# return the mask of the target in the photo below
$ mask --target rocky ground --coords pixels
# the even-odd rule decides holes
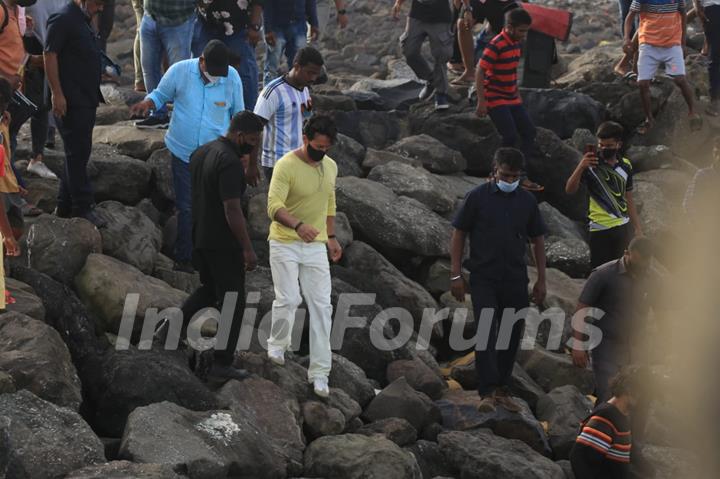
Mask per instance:
[[[197,276],[174,272],[169,254],[175,233],[170,160],[161,132],[138,131],[129,123],[127,105],[139,99],[131,90],[133,17],[129,2],[119,5],[109,52],[125,66],[121,86],[103,86],[109,104],[99,109],[90,174],[107,228],[99,231],[83,220],[52,217],[58,182],[28,177],[32,198],[47,214],[29,222],[21,259],[11,261],[9,287],[17,301],[0,320],[0,477],[10,479],[169,478],[474,478],[571,479],[567,457],[579,422],[591,408],[592,374],[573,367],[565,350],[537,347],[521,353],[512,377],[512,392],[524,406],[520,414],[476,412],[474,361],[447,348],[447,328],[437,327],[428,351],[417,351],[414,336],[407,346],[387,354],[370,345],[370,328],[350,330],[334,359],[329,400],[317,399],[306,382],[306,346],[283,368],[268,363],[254,334],[250,349],[238,356],[237,365],[254,372],[252,379],[218,386],[201,383],[188,369],[186,353],[113,348],[128,293],[140,293],[136,325],[140,325],[147,309],[177,306],[198,284]],[[420,86],[399,55],[397,38],[402,27],[387,17],[388,2],[378,0],[350,1],[351,25],[347,31],[331,31],[323,45],[331,80],[314,91],[316,109],[333,115],[342,134],[331,156],[338,162],[338,236],[346,250],[342,262],[333,268],[333,305],[341,293],[376,292],[376,303],[353,311],[371,318],[385,307],[404,306],[419,320],[423,308],[462,308],[448,293],[450,219],[466,192],[483,182],[499,139],[489,119],[476,118],[462,91],[454,92],[452,109],[442,114],[415,100]],[[598,122],[610,117],[632,130],[642,120],[638,91],[614,77],[611,67],[619,52],[615,1],[553,0],[546,3],[576,10],[572,39],[561,47],[554,89],[522,91],[537,126],[540,155],[529,160],[531,176],[548,187],[540,206],[548,226],[548,306],[572,313],[590,263],[584,227],[585,201],[565,196],[562,188]],[[652,88],[659,126],[644,138],[628,135],[629,155],[636,167],[636,194],[646,235],[663,240],[674,236],[671,224],[693,170],[709,161],[707,147],[720,125],[707,117],[702,131],[690,134],[681,97],[670,82],[662,78]],[[656,401],[650,423],[647,454],[658,464],[659,478],[692,477],[693,455],[679,447],[671,405]],[[267,253],[266,186],[247,193],[247,215],[261,267],[248,275],[247,290],[260,293],[258,319],[268,314],[273,296]],[[696,51],[689,56],[689,76],[698,94],[705,95],[708,79]],[[60,173],[64,156],[56,149],[45,158],[50,168]],[[28,132],[24,130],[18,153],[22,161],[29,156]]]

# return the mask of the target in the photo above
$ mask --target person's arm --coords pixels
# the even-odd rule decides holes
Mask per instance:
[[[53,52],[46,51],[44,54],[45,70],[51,93],[52,110],[54,115],[58,117],[64,117],[67,111],[67,103],[60,81],[57,54]]]
[[[396,0],[391,10],[391,14],[393,18],[393,19],[398,20],[400,15],[400,11],[401,11],[404,0]]]
[[[19,256],[21,251],[19,246],[16,240],[7,216],[4,200],[4,194],[0,194],[0,234],[2,234],[3,240],[3,245],[8,256]],[[6,157],[5,161],[10,161],[10,159]]]
[[[263,22],[262,16],[263,10],[263,2],[260,0],[253,0],[249,6],[250,11],[249,20],[250,26],[247,30],[248,41],[253,47],[257,45],[261,39],[260,30],[256,30],[253,26],[262,26]]]
[[[639,3],[636,8],[636,2],[632,2],[631,9],[626,17],[624,27],[624,44],[623,49],[625,53],[631,53],[633,50],[632,43],[632,39],[631,32],[632,32],[636,16],[639,9]]]
[[[599,163],[599,161],[595,153],[588,152],[584,156],[566,183],[565,190],[567,194],[572,195],[578,192],[584,173],[590,168],[596,167]]]
[[[132,114],[146,116],[151,109],[157,110],[165,104],[174,100],[177,92],[177,77],[179,73],[179,69],[185,66],[180,64],[176,63],[167,70],[160,81],[159,85],[151,93],[146,96],[144,100],[130,107],[130,110]]]
[[[337,262],[342,258],[342,248],[335,236],[336,197],[334,186],[328,198],[328,202],[326,224],[328,239],[328,250],[332,261]]]
[[[603,278],[600,272],[594,271],[588,278],[580,295],[573,320],[578,313],[594,307],[598,302],[604,288]],[[576,348],[576,342],[583,342],[587,340],[586,336],[586,322],[587,314],[580,319],[572,321],[573,335],[573,340],[572,355],[574,366],[582,368],[586,368],[589,361],[589,353],[586,349]]]
[[[679,6],[679,13],[681,17],[681,24],[682,34],[681,45],[684,52],[686,49],[687,25],[687,15],[685,9]]]
[[[466,238],[466,232],[454,227],[450,242],[451,270],[450,268],[451,282],[451,292],[454,298],[459,301],[464,302],[465,296],[464,278],[462,278],[462,259],[464,254],[464,250]]]
[[[298,235],[303,241],[308,243],[314,241],[319,233],[317,229],[310,225],[304,223],[299,219],[290,214],[286,206],[286,202],[289,191],[290,182],[289,173],[285,165],[280,163],[275,166],[270,184],[268,195],[268,214],[271,219],[288,228],[295,230]]]
[[[253,249],[247,229],[246,222],[242,209],[242,203],[240,198],[234,198],[223,201],[226,220],[230,229],[235,237],[242,246],[246,270],[251,271],[255,269],[257,265],[257,259]]]
[[[592,416],[582,427],[571,453],[571,461],[575,476],[579,479],[593,479],[606,476],[606,464],[608,460],[606,456],[615,441],[614,427],[610,419],[602,416],[598,413]]]
[[[634,230],[635,237],[643,236],[642,226],[634,199],[632,191],[626,191],[626,198],[628,209],[629,218]]]
[[[492,43],[489,43],[486,47],[480,60],[476,68],[475,80],[475,84],[477,95],[477,105],[476,114],[481,117],[484,117],[487,113],[487,105],[484,92],[484,84],[486,71],[492,71],[497,60],[499,53],[496,46]]]

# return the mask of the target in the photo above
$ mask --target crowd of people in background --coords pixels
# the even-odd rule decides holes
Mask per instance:
[[[222,301],[228,291],[239,293],[228,344],[217,348],[209,376],[243,379],[248,373],[232,366],[244,305],[245,271],[253,271],[257,262],[240,203],[246,187],[268,183],[269,259],[275,291],[267,359],[283,366],[296,311],[304,297],[310,313],[310,359],[308,377],[318,395],[326,398],[332,358],[329,341],[332,311],[329,261],[339,261],[343,251],[335,236],[335,183],[338,166],[327,154],[338,136],[332,118],[314,113],[310,88],[326,74],[323,56],[312,45],[325,33],[330,16],[329,0],[131,0],[138,21],[134,49],[134,88],[147,96],[131,108],[138,128],[168,128],[164,141],[171,155],[178,224],[174,255],[176,271],[199,274],[202,286],[184,303],[183,335],[194,313]],[[535,128],[518,90],[518,69],[523,45],[534,19],[516,0],[412,0],[400,44],[405,60],[423,84],[418,100],[433,100],[437,112],[450,108],[450,86],[474,86],[477,94],[476,115],[490,118],[501,138],[489,181],[470,192],[453,222],[450,283],[453,295],[462,302],[468,290],[478,319],[484,310],[529,307],[526,245],[531,242],[537,276],[531,300],[542,306],[546,295],[544,235],[547,231],[534,194],[545,188],[527,178],[527,163],[535,156]],[[92,133],[109,60],[104,53],[112,25],[114,2],[110,0],[0,0],[0,163],[0,229],[6,254],[18,255],[23,215],[40,214],[26,199],[26,186],[13,158],[21,125],[31,121],[32,151],[26,172],[50,179],[56,176],[43,162],[44,148],[53,142],[55,128],[63,140],[65,162],[55,214],[61,218],[82,217],[102,229],[106,222],[96,213],[87,168],[92,148]],[[567,181],[565,192],[574,196],[583,185],[589,193],[588,228],[592,272],[578,301],[578,311],[598,307],[609,315],[601,324],[603,345],[592,352],[592,366],[597,382],[597,408],[581,427],[571,461],[578,478],[615,477],[631,460],[631,422],[637,439],[644,425],[641,372],[624,369],[636,362],[632,346],[633,319],[645,314],[652,299],[642,287],[654,255],[651,241],[644,237],[633,195],[633,161],[623,155],[623,141],[629,134],[617,123],[605,122],[596,129],[597,143],[587,145],[583,157]],[[624,53],[614,70],[638,86],[646,118],[637,132],[645,135],[654,125],[650,86],[660,65],[679,87],[687,103],[691,128],[703,126],[692,89],[685,78],[686,0],[619,0]],[[508,349],[496,351],[498,313],[491,318],[489,348],[475,352],[481,410],[521,410],[507,389],[522,334],[522,321],[513,329]],[[703,25],[709,58],[710,115],[720,115],[720,0],[694,0],[694,14]],[[698,172],[685,203],[694,204],[696,192],[717,184],[715,167]],[[339,27],[350,22],[344,0],[334,0]],[[576,347],[571,354],[577,367],[589,366],[588,351]],[[263,72],[257,67],[256,46],[266,43]],[[466,240],[470,243],[467,286],[462,262]],[[400,19],[406,0],[396,0],[390,13]],[[429,64],[421,50],[427,39],[434,64]],[[474,39],[473,28],[486,22],[483,35]],[[584,341],[583,330],[577,330],[576,341]],[[632,457],[641,457],[635,445]]]

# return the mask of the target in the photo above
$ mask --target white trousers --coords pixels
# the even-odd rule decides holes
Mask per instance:
[[[296,310],[304,298],[309,310],[309,333],[310,361],[307,379],[312,380],[319,377],[327,377],[331,369],[332,357],[330,338],[332,324],[331,281],[326,245],[320,242],[306,243],[302,242],[284,243],[270,240],[270,262],[275,294],[272,309],[272,323],[270,336],[267,349],[287,351],[291,345],[291,337]]]

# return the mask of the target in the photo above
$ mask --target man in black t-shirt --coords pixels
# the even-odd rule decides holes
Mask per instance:
[[[413,0],[405,30],[400,39],[406,62],[418,77],[426,83],[419,95],[420,100],[427,100],[435,93],[435,110],[444,110],[449,108],[448,95],[447,61],[452,57],[453,46],[452,15],[448,0]],[[421,55],[421,48],[426,38],[429,40],[431,53],[435,61],[432,69]],[[392,10],[393,18],[398,19],[402,5],[405,0],[396,0]]]
[[[199,273],[202,286],[187,299],[183,306],[183,336],[187,334],[188,323],[198,311],[208,307],[217,307],[220,311],[228,293],[238,293],[227,345],[219,336],[214,355],[214,363],[209,371],[208,376],[229,379],[245,379],[247,372],[232,367],[245,305],[245,271],[255,269],[257,260],[250,241],[240,201],[245,190],[245,180],[243,160],[259,142],[263,126],[262,119],[250,112],[244,111],[233,116],[228,134],[202,146],[190,158],[190,168],[192,187],[193,238],[193,263]],[[224,330],[220,326],[219,335]]]

